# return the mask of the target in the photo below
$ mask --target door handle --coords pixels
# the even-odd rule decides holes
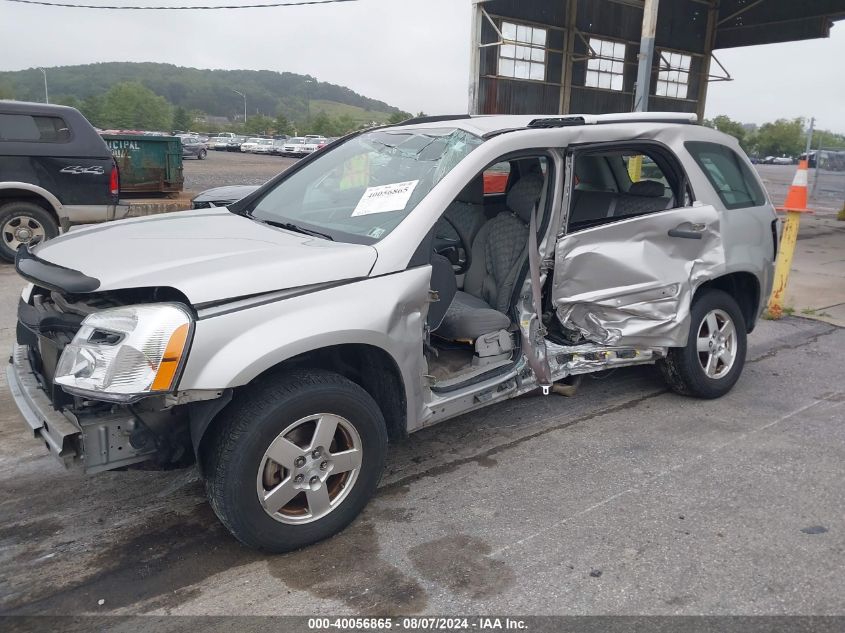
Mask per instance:
[[[668,230],[668,235],[671,237],[690,239],[701,240],[703,236],[701,232],[697,230],[687,230],[676,228]],[[694,227],[698,225],[693,225]]]

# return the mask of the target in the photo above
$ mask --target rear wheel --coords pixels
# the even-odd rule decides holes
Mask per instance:
[[[717,398],[729,392],[737,381],[744,366],[747,348],[745,319],[734,298],[720,290],[708,290],[695,297],[691,310],[691,329],[686,347],[670,349],[666,359],[659,363],[662,374],[670,387],[678,393],[703,398]]]
[[[0,206],[0,258],[10,262],[14,261],[17,250],[21,245],[32,245],[56,237],[59,232],[59,227],[52,215],[42,207],[34,203],[23,201],[13,201]]]
[[[387,442],[386,426],[380,408],[363,389],[340,375],[323,371],[297,371],[269,379],[246,389],[224,413],[214,435],[205,442],[203,460],[207,494],[213,509],[224,525],[244,544],[271,552],[289,551],[325,539],[346,527],[360,512],[374,493],[384,465]]]

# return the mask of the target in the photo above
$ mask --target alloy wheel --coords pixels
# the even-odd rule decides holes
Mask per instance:
[[[702,369],[707,377],[713,379],[720,379],[726,376],[732,368],[736,359],[737,351],[737,339],[735,326],[732,319],[724,310],[714,309],[707,313],[699,325],[697,332],[697,355]]]
[[[257,475],[257,493],[263,509],[274,519],[283,523],[304,524],[323,518],[340,505],[354,486],[362,461],[362,444],[359,434],[351,423],[341,416],[323,413],[301,418],[287,427],[271,442],[260,463]]]
[[[5,244],[11,250],[16,251],[21,244],[35,244],[45,239],[46,235],[45,229],[41,223],[32,217],[24,215],[18,215],[10,218],[5,222],[0,230],[0,233]]]

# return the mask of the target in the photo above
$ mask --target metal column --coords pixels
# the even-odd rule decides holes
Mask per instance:
[[[640,50],[638,57],[639,62],[634,104],[634,111],[639,112],[648,111],[648,100],[649,96],[655,44],[655,38],[659,0],[644,0],[642,31]]]
[[[479,114],[480,66],[482,23],[483,18],[481,4],[485,0],[472,0],[470,27],[471,33],[470,70],[470,80],[468,92],[468,114]]]

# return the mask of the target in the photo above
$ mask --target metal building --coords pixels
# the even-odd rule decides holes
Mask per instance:
[[[622,112],[634,110],[644,6],[643,0],[471,0],[473,7],[469,107],[471,113],[540,113],[544,114]],[[845,0],[659,0],[648,102],[648,110],[695,112],[703,116],[709,81],[730,80],[730,75],[713,54],[719,49],[827,37],[835,20],[845,19]]]

